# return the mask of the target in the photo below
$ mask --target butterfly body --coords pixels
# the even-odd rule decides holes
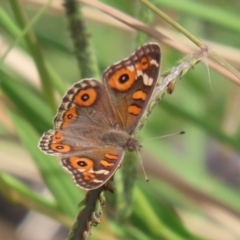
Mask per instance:
[[[44,133],[39,143],[39,147],[43,152],[60,157],[62,165],[71,173],[76,184],[80,187],[88,190],[97,188],[104,184],[114,173],[121,163],[126,150],[133,151],[141,149],[138,141],[131,136],[139,123],[146,109],[157,81],[160,64],[160,49],[158,45],[154,43],[150,43],[142,46],[130,57],[110,66],[103,74],[103,83],[93,79],[84,79],[76,83],[65,95],[54,119],[54,129]]]

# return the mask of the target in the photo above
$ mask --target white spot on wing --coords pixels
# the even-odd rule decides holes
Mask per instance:
[[[89,84],[94,87],[98,85],[97,84],[95,81],[91,81],[90,79]]]
[[[93,171],[92,169],[88,171],[91,173],[100,174],[108,175],[109,173],[109,171],[107,170],[103,170]]]
[[[93,179],[93,182],[98,183],[104,182],[102,181],[104,180]]]
[[[159,66],[158,62],[154,59],[151,59],[150,63],[151,65],[155,65],[156,67],[160,67]]]
[[[153,79],[148,77],[148,76],[149,75],[145,74],[143,76],[143,81],[144,85],[149,86],[151,86],[153,83]]]
[[[133,71],[134,71],[134,67],[135,66],[131,65],[127,67],[128,70]]]
[[[142,74],[144,73],[140,70],[137,70],[137,77],[144,75]]]
[[[84,88],[88,85],[85,83],[81,83],[81,87]]]

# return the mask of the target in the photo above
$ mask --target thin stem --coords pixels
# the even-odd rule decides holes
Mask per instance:
[[[215,60],[227,69],[233,74],[240,80],[240,72],[230,64],[217,54],[215,51],[211,50],[210,52],[209,50],[209,55],[211,58]]]
[[[95,57],[93,53],[90,39],[90,35],[87,30],[81,11],[81,5],[75,0],[64,0],[64,4],[66,11],[66,16],[69,23],[69,28],[74,46],[75,50],[74,48],[75,55],[77,59],[78,66],[80,73],[80,78],[95,77],[99,77],[99,73],[98,68]]]
[[[163,12],[155,6],[148,1],[146,0],[138,0],[140,1],[154,12],[175,28],[182,33],[194,43],[198,46],[200,47],[204,44],[202,42],[193,35],[180,25]]]

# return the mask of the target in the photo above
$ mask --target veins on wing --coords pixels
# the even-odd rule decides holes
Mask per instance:
[[[111,117],[107,117],[109,116],[105,113],[108,113],[109,112],[109,108],[108,110],[107,108],[102,100],[103,99],[100,100],[103,107],[104,108],[104,112],[106,115],[103,115],[102,113],[102,118],[103,118],[107,119],[110,126],[114,127],[116,124]],[[109,105],[112,107],[111,102]]]
[[[97,113],[97,111],[93,110],[92,111],[89,115],[89,111],[85,110],[87,118],[92,122],[96,124],[96,125],[100,124],[98,123],[94,120],[93,115]]]
[[[125,104],[125,109],[128,109],[129,104],[128,103],[126,95],[123,96],[123,101]],[[125,126],[128,118],[128,114],[124,115],[126,116],[125,119]]]

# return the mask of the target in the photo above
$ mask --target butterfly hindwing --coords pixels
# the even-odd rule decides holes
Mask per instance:
[[[61,162],[64,168],[65,168],[71,173],[75,183],[80,187],[86,189],[94,189],[99,187],[105,183],[114,173],[119,166],[122,160],[124,151],[122,149],[112,148],[97,148],[90,150],[81,152],[78,155],[64,158],[61,159]]]

